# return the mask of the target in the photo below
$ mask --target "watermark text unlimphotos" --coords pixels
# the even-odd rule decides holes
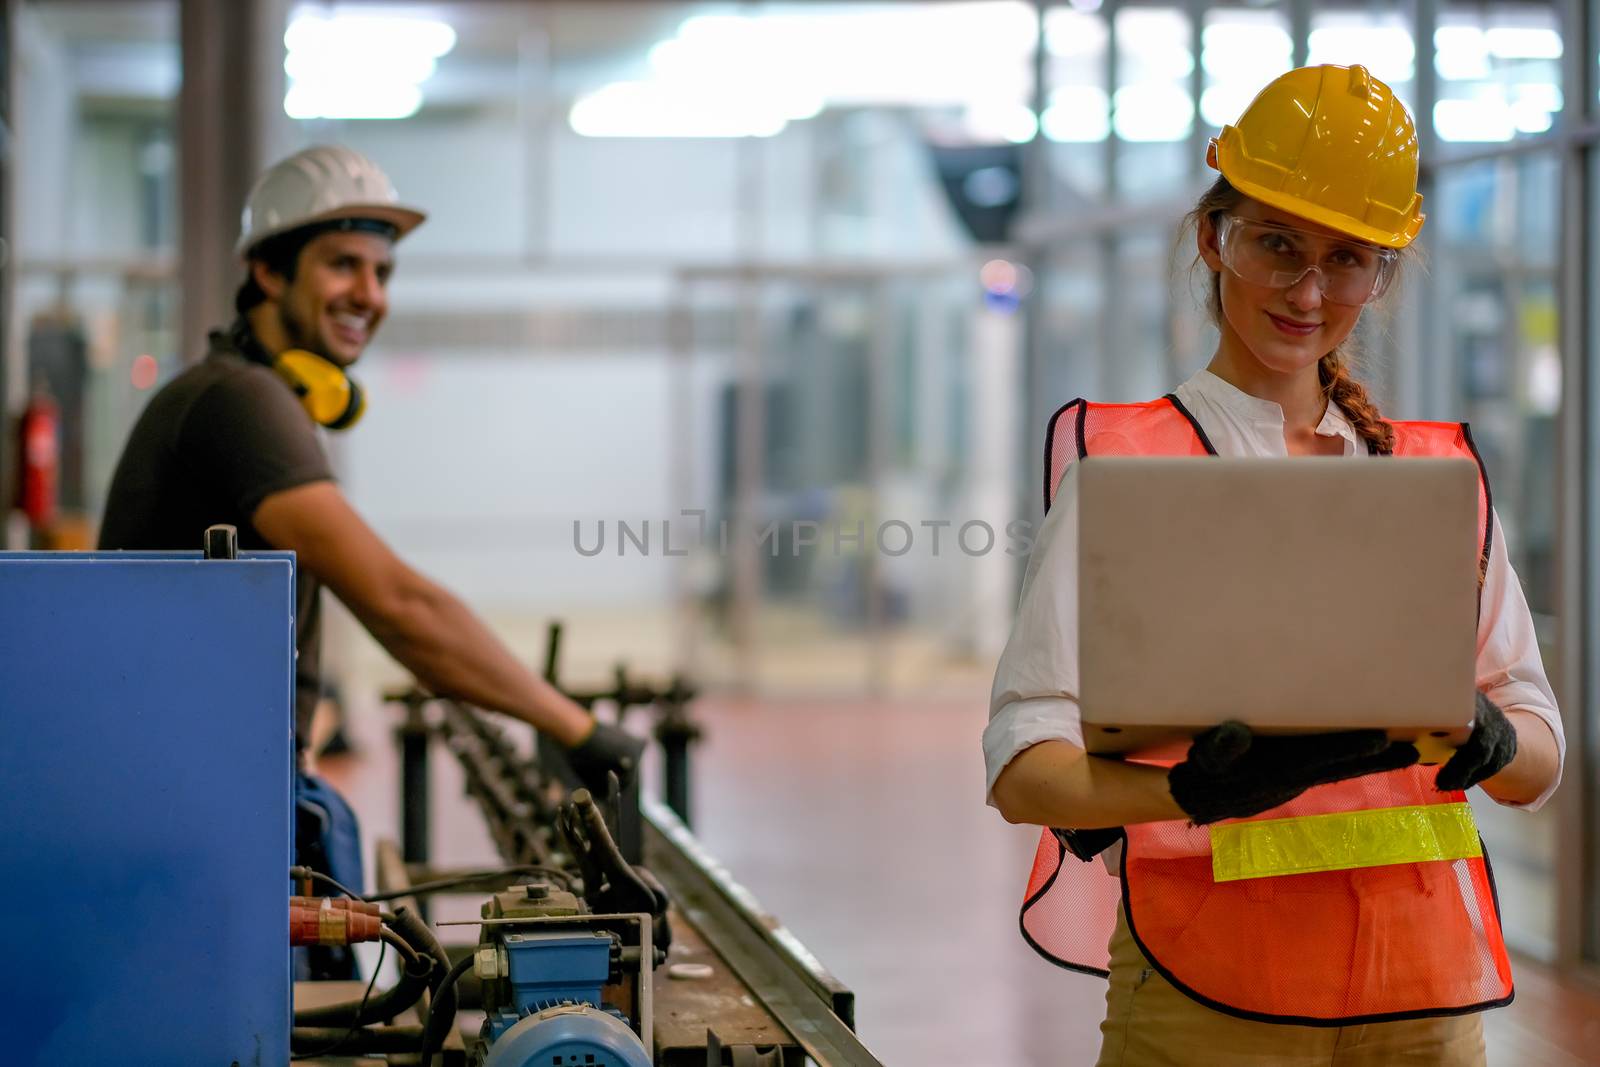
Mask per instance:
[[[1012,557],[1028,556],[1035,544],[1034,524],[1026,519],[1011,520],[999,532],[988,522],[975,519],[958,523],[950,519],[884,520],[870,527],[865,520],[848,523],[806,520],[776,520],[739,530],[728,518],[709,523],[704,509],[685,509],[677,519],[572,520],[573,547],[579,555],[592,558],[600,555],[686,557],[692,552],[726,555],[742,540],[773,556],[799,556],[809,551],[844,557],[875,552],[895,558],[917,551],[936,557],[957,552],[979,558],[1000,550]]]

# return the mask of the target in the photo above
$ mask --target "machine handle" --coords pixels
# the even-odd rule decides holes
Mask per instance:
[[[226,524],[218,524],[207,528],[204,535],[204,558],[208,560],[236,560],[238,555],[237,527]]]

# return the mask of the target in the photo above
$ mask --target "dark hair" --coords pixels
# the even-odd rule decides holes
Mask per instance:
[[[273,272],[292,282],[296,273],[300,252],[319,231],[312,227],[305,227],[267,238],[252,248],[248,253],[246,277],[236,292],[235,307],[238,314],[243,317],[253,308],[266,300],[266,295],[255,280],[254,263],[260,262]]]
[[[1349,339],[1320,358],[1318,368],[1323,395],[1339,406],[1349,418],[1357,433],[1379,453],[1388,454],[1393,451],[1395,430],[1385,419],[1361,382],[1352,375],[1349,366],[1355,345]],[[1237,207],[1247,197],[1223,177],[1218,177],[1185,218],[1181,233],[1186,233],[1189,226],[1198,227],[1202,218],[1215,222],[1217,217]],[[1220,275],[1211,273],[1207,306],[1214,323],[1222,327]],[[1409,247],[1402,254],[1397,269],[1401,269],[1414,254]]]

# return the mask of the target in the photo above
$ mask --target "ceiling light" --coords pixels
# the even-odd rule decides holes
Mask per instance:
[[[394,119],[408,117],[420,109],[423,98],[421,87],[435,72],[438,60],[456,45],[456,32],[446,23],[435,20],[362,13],[335,13],[330,15],[304,13],[294,18],[283,38],[288,51],[284,65],[290,80],[284,103],[286,113],[296,119]]]

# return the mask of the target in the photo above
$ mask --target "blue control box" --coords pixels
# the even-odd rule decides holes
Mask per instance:
[[[6,1064],[249,1067],[287,1064],[291,1013],[287,870],[291,862],[293,753],[294,563],[290,553],[260,553],[212,562],[184,553],[0,553],[0,949],[9,963],[0,972],[0,1023]]]

